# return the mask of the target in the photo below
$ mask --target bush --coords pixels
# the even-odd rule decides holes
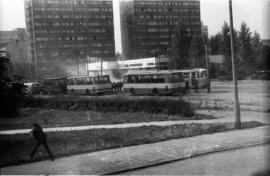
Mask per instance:
[[[11,79],[0,79],[0,98],[3,102],[1,103],[2,105],[0,112],[0,116],[3,117],[15,117],[19,115],[19,111],[20,107],[22,107],[23,100],[25,97],[24,90],[24,86],[19,79],[18,79],[14,77]]]
[[[180,114],[184,116],[190,117],[194,115],[194,111],[190,105],[190,104],[180,99],[173,99],[153,97],[147,97],[133,98],[120,96],[108,97],[91,97],[61,96],[56,97],[30,97],[26,100],[25,105],[27,107],[51,108],[53,109],[76,110],[88,110],[102,112],[139,112],[152,113],[156,114],[158,113],[169,114],[173,115],[174,114]]]

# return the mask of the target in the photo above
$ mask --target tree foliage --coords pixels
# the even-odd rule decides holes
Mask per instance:
[[[169,54],[170,59],[169,66],[172,69],[179,69],[188,68],[190,67],[189,58],[189,52],[191,41],[191,37],[190,33],[189,28],[183,25],[179,25],[177,31],[174,35],[174,38],[171,43],[171,46]]]
[[[0,116],[3,117],[12,116],[10,117],[18,116],[19,114],[19,110],[22,104],[24,97],[24,86],[22,82],[22,77],[20,76],[10,76],[11,74],[6,72],[8,71],[9,73],[10,69],[7,68],[10,67],[10,63],[9,58],[5,57],[1,57],[0,60],[0,95],[1,105]]]
[[[200,33],[196,33],[196,34],[192,36],[189,52],[190,59],[190,64],[191,68],[196,68],[203,67],[205,64],[203,57],[205,52],[204,47],[204,42],[201,34]]]
[[[234,30],[234,48],[236,64],[239,76],[244,77],[253,73],[259,68],[266,63],[267,49],[263,48],[261,44],[260,35],[255,31],[253,35],[248,26],[245,22],[243,22],[239,31]],[[210,37],[209,42],[210,50],[211,50],[210,54],[214,55],[218,55],[220,54],[225,56],[226,60],[225,59],[226,71],[222,74],[227,75],[231,75],[232,64],[231,61],[231,52],[230,33],[230,29],[228,23],[224,22],[223,26],[221,28],[220,32]],[[216,73],[219,70],[215,70]]]

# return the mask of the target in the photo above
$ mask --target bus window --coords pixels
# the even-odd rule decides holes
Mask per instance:
[[[92,84],[95,84],[95,78],[94,77],[90,77],[90,80]]]
[[[153,75],[152,80],[153,83],[164,83],[165,82],[165,78],[164,75],[160,74],[158,75]]]
[[[191,77],[192,79],[196,79],[196,72],[191,72]]]
[[[100,84],[101,83],[100,76],[99,76],[95,78],[95,82],[96,84]]]
[[[92,78],[89,77],[85,78],[85,80],[87,85],[91,85],[92,83],[91,79]]]
[[[68,85],[75,85],[76,83],[75,79],[73,78],[69,79],[68,80]]]
[[[124,83],[128,83],[129,81],[128,80],[129,76],[124,76]]]
[[[202,76],[201,74],[202,78],[207,78],[207,72],[206,71],[202,71]]]
[[[184,79],[190,79],[190,73],[186,72],[182,74],[184,74]]]

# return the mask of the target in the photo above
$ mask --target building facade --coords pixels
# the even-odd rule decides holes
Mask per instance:
[[[27,52],[27,43],[26,38],[27,40],[25,28],[17,28],[17,29],[10,31],[0,31],[0,50],[1,48],[4,49],[8,54],[9,52],[11,62],[14,63],[28,63],[32,62],[28,59]]]
[[[166,54],[169,48],[175,33],[180,25],[185,26],[189,31],[192,34],[199,32],[201,32],[200,5],[200,0],[124,0],[120,2],[120,11],[123,53],[124,58],[130,59],[148,57],[153,57],[153,56]]]
[[[69,76],[82,75],[86,74],[86,66],[89,58],[108,60],[113,60],[115,56],[114,29],[113,18],[113,9],[112,0],[25,0],[25,7],[26,23],[29,41],[30,50],[30,54],[36,66],[36,74],[39,78],[57,76]]]

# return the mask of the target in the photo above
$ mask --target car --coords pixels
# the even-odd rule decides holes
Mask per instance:
[[[24,83],[26,94],[32,95],[35,94],[39,94],[41,89],[41,87],[39,83],[37,82],[32,82],[28,83]]]

